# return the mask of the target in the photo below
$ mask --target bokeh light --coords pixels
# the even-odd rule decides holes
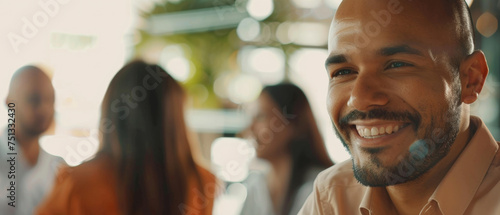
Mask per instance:
[[[222,137],[217,139],[212,143],[211,152],[212,155],[211,160],[213,165],[216,170],[216,175],[223,180],[229,182],[239,182],[244,180],[248,176],[249,170],[249,163],[255,155],[255,149],[246,141],[242,139],[236,138],[230,138]]]
[[[328,56],[328,52],[324,49],[303,48],[298,50],[294,52],[290,58],[289,64],[293,72],[300,73],[317,73],[326,74],[324,66],[324,62]]]
[[[166,46],[162,49],[158,60],[160,65],[175,79],[181,82],[186,82],[193,74],[194,67],[193,63],[186,57],[190,56],[190,50],[188,46],[183,44],[175,44]]]
[[[66,163],[70,166],[76,166],[89,159],[93,157],[99,148],[99,144],[97,136],[97,130],[94,130],[90,136],[84,137],[78,137],[66,135],[57,135],[43,136],[40,140],[40,145],[43,150],[50,154],[57,156],[62,157]]]
[[[331,8],[335,10],[337,10],[340,5],[342,1],[343,0],[325,0],[325,3]]]
[[[231,81],[234,76],[231,72],[224,72],[223,74],[219,75],[217,79],[214,81],[213,88],[215,94],[221,98],[226,98],[228,97],[228,93],[227,90],[229,87]]]
[[[476,27],[479,33],[485,37],[489,37],[496,33],[496,32],[498,28],[498,19],[492,14],[488,12],[484,12],[478,19],[476,25]]]
[[[247,4],[247,10],[250,15],[254,18],[258,20],[263,20],[267,18],[272,14],[274,9],[274,5],[273,0],[249,0]]]
[[[285,54],[281,49],[272,47],[262,47],[246,46],[241,49],[238,58],[241,67],[245,73],[251,74],[258,78],[263,84],[275,84],[280,82],[284,79],[285,73]]]
[[[288,44],[292,42],[294,42],[290,39],[289,34],[289,30],[292,24],[291,22],[282,22],[284,23],[280,23],[276,31],[276,37],[278,41],[282,44]]]
[[[255,100],[259,95],[262,88],[262,83],[255,77],[251,75],[244,74],[240,74],[233,79],[231,81],[228,88],[228,98],[233,102],[237,104],[241,104]]]
[[[176,57],[169,59],[165,62],[160,63],[170,75],[177,80],[183,82],[187,80],[190,77],[191,73],[192,67],[194,67],[191,62],[187,59],[183,57]]]
[[[231,183],[227,188],[225,194],[216,199],[214,206],[214,214],[221,215],[235,215],[239,214],[243,206],[243,204],[247,196],[247,188],[241,183]]]
[[[260,25],[258,21],[252,18],[245,18],[239,23],[237,28],[236,31],[239,38],[244,41],[251,41],[255,39],[259,36],[260,32]]]
[[[321,0],[292,0],[292,3],[296,6],[302,8],[310,9],[318,7],[321,3]]]
[[[329,25],[321,23],[305,22],[296,22],[291,25],[288,31],[288,36],[292,42],[299,45],[312,46],[326,46],[328,39],[328,35]]]
[[[324,139],[327,150],[331,158],[336,162],[344,161],[350,157],[343,147],[343,145],[335,134],[333,129],[331,120],[326,108],[326,101],[328,89],[328,78],[324,66],[324,62],[328,56],[328,52],[326,49],[314,48],[303,48],[295,51],[290,57],[289,64],[292,71],[290,75],[291,80],[303,89],[309,100],[319,127]]]
[[[249,56],[249,63],[253,70],[257,72],[264,73],[282,73],[284,70],[284,54],[282,50],[277,48],[265,47],[267,48],[259,48],[252,50]]]

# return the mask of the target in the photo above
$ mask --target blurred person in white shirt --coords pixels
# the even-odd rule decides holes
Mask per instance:
[[[54,89],[50,79],[44,71],[37,67],[29,65],[21,68],[16,71],[13,76],[10,83],[9,90],[5,103],[8,107],[12,107],[13,111],[9,111],[10,117],[9,126],[0,133],[0,214],[5,215],[32,214],[34,209],[43,199],[52,186],[57,168],[62,163],[62,159],[51,155],[41,149],[39,143],[39,139],[42,134],[49,129],[54,117],[54,104],[55,100]]]

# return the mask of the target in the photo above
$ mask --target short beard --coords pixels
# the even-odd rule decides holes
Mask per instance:
[[[418,140],[411,145],[409,150],[406,154],[402,155],[399,163],[393,166],[384,166],[376,155],[382,150],[365,150],[365,153],[370,154],[370,158],[371,162],[367,165],[361,166],[352,160],[353,170],[355,178],[363,185],[373,187],[381,187],[405,183],[417,179],[432,168],[448,154],[459,132],[461,106],[453,104],[445,111],[443,118],[439,119],[431,118],[430,123],[426,129],[422,139]],[[380,109],[374,109],[364,113],[355,110],[341,119],[338,125],[344,134],[348,134],[348,122],[357,119],[379,119],[392,120],[411,121],[416,131],[420,126],[420,116],[418,113],[400,112],[391,112]],[[349,153],[352,155],[346,141],[342,136],[338,129],[334,126],[337,135]],[[455,95],[460,95],[460,86],[455,88]],[[443,129],[436,123],[444,120]],[[460,103],[460,97],[456,98]],[[346,135],[347,139],[350,136]]]
[[[18,133],[22,133],[24,136],[31,137],[36,137],[41,135],[50,128],[52,122],[49,123],[49,124],[42,126],[36,127],[38,126],[18,126],[21,128],[18,130],[23,131]]]
[[[413,143],[410,147],[409,151],[403,156],[399,163],[393,166],[383,166],[378,158],[373,153],[371,156],[371,164],[364,166],[356,165],[353,159],[353,169],[355,178],[362,184],[366,186],[374,187],[389,186],[408,182],[416,179],[431,169],[448,154],[457,136],[459,128],[459,121],[458,117],[454,117],[454,119],[449,121],[445,126],[445,129],[436,128],[433,122],[424,134],[425,139],[421,139]],[[377,169],[382,171],[373,171]]]

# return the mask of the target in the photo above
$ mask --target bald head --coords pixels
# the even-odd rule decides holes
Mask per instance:
[[[336,14],[331,26],[329,38],[329,51],[335,51],[334,49],[344,49],[347,47],[339,47],[337,42],[344,37],[348,37],[353,38],[349,41],[342,42],[350,48],[362,49],[370,45],[374,41],[382,39],[384,33],[395,34],[402,39],[406,39],[411,43],[426,43],[437,51],[444,51],[449,52],[454,62],[459,61],[474,51],[474,33],[470,13],[466,3],[462,0],[442,0],[438,1],[432,0],[388,0],[380,1],[358,0],[343,0]]]
[[[7,96],[6,103],[15,103],[16,109],[16,126],[24,135],[38,135],[47,130],[51,123],[54,115],[54,102],[55,98],[54,91],[50,78],[40,68],[29,65],[30,66],[25,66],[17,70],[12,77],[10,82],[9,91]]]
[[[52,87],[50,82],[51,82],[50,78],[39,68],[35,66],[29,65],[19,68],[14,74],[11,79],[9,87],[8,97],[15,99],[16,95],[21,91],[28,86],[33,84],[38,85],[43,85],[46,87]]]

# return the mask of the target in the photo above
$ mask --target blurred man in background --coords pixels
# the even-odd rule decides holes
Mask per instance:
[[[58,166],[62,160],[53,156],[48,154],[40,148],[39,141],[40,136],[50,127],[54,117],[54,103],[55,99],[54,90],[49,77],[40,69],[34,66],[25,66],[16,71],[11,80],[9,90],[6,101],[6,106],[14,106],[15,111],[9,112],[14,120],[9,121],[10,126],[1,133],[0,140],[0,214],[4,215],[19,214],[32,214],[34,209],[51,189],[56,171]]]
[[[329,38],[329,56],[325,64],[329,75],[328,110],[338,135],[351,155],[351,160],[337,165],[319,174],[316,180],[314,192],[308,199],[299,214],[384,214],[500,214],[500,157],[499,146],[481,119],[470,115],[470,104],[476,101],[488,74],[488,68],[483,52],[474,50],[473,26],[467,4],[462,0],[422,1],[400,0],[370,1],[356,0],[344,0],[337,11],[331,26]]]

